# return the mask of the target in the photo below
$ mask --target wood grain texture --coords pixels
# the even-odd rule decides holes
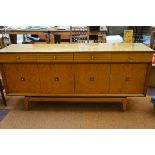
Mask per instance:
[[[142,51],[146,53],[147,52],[152,52],[154,51],[145,45],[140,43],[121,43],[115,44],[97,43],[90,43],[88,44],[13,44],[2,49],[0,49],[0,52],[9,52],[14,53],[12,52],[18,53],[27,52],[25,53],[32,52],[59,52],[57,53],[64,52],[123,52],[125,55],[125,52],[135,52],[137,51],[142,52]]]
[[[146,74],[148,67],[148,65],[146,64],[112,64],[111,66],[111,70],[110,87],[110,93],[114,93],[119,94],[123,93],[128,94],[132,93],[139,94],[144,93],[144,89],[145,83]]]
[[[117,62],[115,61],[120,62],[131,62],[129,63],[135,62],[133,63],[140,62],[150,62],[152,59],[152,54],[146,54],[148,53],[142,54],[138,53],[130,54],[125,54],[121,53],[123,54],[112,54],[112,62]]]
[[[49,53],[51,54],[37,54],[37,62],[73,62],[73,54],[69,53],[66,54],[62,53],[58,53],[60,54],[56,53],[51,53],[53,54]]]
[[[38,69],[36,64],[4,64],[4,70],[8,86],[8,92],[11,93],[29,93],[27,92],[35,93],[39,93],[40,91],[40,84],[38,74]]]
[[[32,101],[56,101],[71,102],[89,102],[87,103],[92,102],[100,102],[104,103],[102,102],[109,103],[115,103],[117,102],[122,103],[122,111],[126,111],[127,107],[127,98],[59,98],[45,97],[47,98],[43,97],[25,97],[25,106],[26,110],[29,110],[29,102]]]
[[[116,98],[134,96],[145,96],[146,94],[147,85],[150,71],[152,52],[150,48],[142,44],[133,44],[125,43],[123,44],[93,44],[79,45],[75,44],[63,45],[39,45],[35,46],[31,45],[17,45],[9,46],[4,49],[0,50],[0,60],[2,75],[8,95],[19,95],[37,97],[54,97],[67,98],[70,100],[74,101],[76,97],[81,101],[80,98],[88,99],[88,97],[95,98]],[[123,108],[125,111],[126,107],[126,101],[124,101]]]
[[[10,54],[6,53],[7,54],[3,53],[0,55],[0,62],[3,63],[10,63],[15,62],[16,63],[20,63],[25,62],[23,63],[27,62],[28,63],[33,62],[37,62],[37,56],[34,54],[26,54],[20,53],[16,54],[8,53]]]
[[[110,69],[110,65],[106,64],[77,64],[75,67],[75,93],[94,94],[108,94],[109,92],[109,81]]]
[[[46,93],[61,94],[74,93],[74,74],[73,65],[69,64],[40,64],[38,65],[39,69],[39,73],[41,86],[41,91],[42,93]]]

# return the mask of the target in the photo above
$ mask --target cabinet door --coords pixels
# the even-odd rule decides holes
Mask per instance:
[[[112,64],[111,67],[110,91],[111,94],[143,94],[144,92],[144,88],[146,75],[148,64]]]
[[[38,73],[38,69],[36,64],[4,64],[4,70],[6,78],[8,89],[9,93],[23,93],[21,94],[28,93],[39,93],[40,91],[40,85]]]
[[[59,94],[67,94],[74,93],[74,74],[73,65],[71,64],[40,64],[38,65],[39,69],[40,79],[41,83],[41,87],[42,93]]]
[[[109,91],[109,82],[110,68],[110,64],[76,64],[75,67],[75,93],[83,94],[81,93],[88,94],[107,94]]]

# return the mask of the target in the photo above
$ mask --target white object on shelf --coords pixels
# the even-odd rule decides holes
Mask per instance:
[[[119,35],[109,35],[111,36],[106,36],[106,43],[119,43],[123,42],[123,38]]]

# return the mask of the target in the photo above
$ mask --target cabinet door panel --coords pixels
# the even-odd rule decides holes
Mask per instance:
[[[39,93],[40,91],[40,85],[38,73],[38,69],[36,64],[4,64],[4,70],[7,82],[9,93]]]
[[[75,67],[75,93],[79,93],[80,94],[84,93],[89,94],[102,94],[106,93],[106,95],[109,91],[109,83],[110,65],[108,64],[77,64]]]
[[[41,86],[42,93],[60,94],[74,93],[74,74],[73,65],[71,64],[39,64],[39,72],[40,76]]]
[[[110,88],[110,93],[113,94],[134,94],[138,93],[139,94],[143,94],[144,91],[145,79],[148,65],[146,64],[112,64],[111,67],[111,71]]]

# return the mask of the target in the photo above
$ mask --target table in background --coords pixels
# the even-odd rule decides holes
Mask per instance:
[[[46,42],[49,43],[56,43],[55,36],[60,36],[60,39],[68,39],[70,43],[71,42],[72,34],[70,27],[52,27],[51,26],[47,28],[42,27],[37,29],[34,29],[33,26],[30,30],[30,28],[15,27],[11,27],[0,29],[0,33],[3,34],[8,34],[10,35],[11,43],[17,44],[17,34],[24,34],[23,36],[26,34],[36,34],[40,36],[40,38],[42,38],[46,39]],[[98,31],[89,31],[89,35],[97,35],[98,37],[98,39],[99,41],[101,37],[102,39],[101,43],[102,42],[106,43],[106,36],[107,30],[106,26],[102,27],[102,29]],[[23,41],[24,39],[25,41],[25,37],[23,37]]]

